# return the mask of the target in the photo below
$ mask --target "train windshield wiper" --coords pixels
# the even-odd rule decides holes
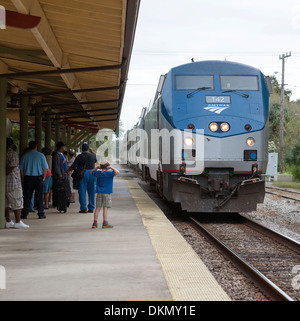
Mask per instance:
[[[249,98],[249,95],[247,94],[238,92],[238,90],[235,90],[231,89],[233,90],[228,90],[221,92],[223,93],[227,93],[232,92],[237,94],[245,98]]]
[[[198,88],[190,93],[186,95],[188,96],[185,97],[189,98],[194,94],[197,92],[204,90],[214,89],[211,87],[201,87],[199,88]]]

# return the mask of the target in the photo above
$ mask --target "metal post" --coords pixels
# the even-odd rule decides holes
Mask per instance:
[[[71,148],[70,144],[71,138],[71,127],[67,127],[67,135],[66,140],[67,150],[69,151]]]
[[[46,118],[45,133],[45,147],[46,149],[50,149],[51,147],[51,119],[50,115],[46,114]]]
[[[55,146],[60,140],[60,122],[57,118],[55,121]]]
[[[63,124],[61,128],[61,139],[64,144],[66,144],[66,125]]]
[[[291,52],[289,53],[283,54],[278,57],[282,60],[282,74],[281,93],[281,103],[280,118],[279,137],[279,169],[280,173],[283,173],[284,169],[284,89],[285,83],[284,85],[285,71],[285,59],[291,56]]]
[[[29,97],[22,97],[21,101],[20,118],[20,152],[19,150],[20,160],[23,155],[25,150],[28,146],[28,126],[29,106]]]
[[[5,204],[6,182],[6,127],[6,116],[7,118],[6,112],[7,104],[5,99],[7,91],[7,82],[5,79],[1,79],[0,82],[0,145],[3,149],[1,154],[0,152],[0,178],[1,176],[0,183],[0,228],[5,228]]]
[[[38,151],[41,152],[42,148],[42,112],[41,108],[37,108],[36,106],[35,111],[35,140],[37,144]]]

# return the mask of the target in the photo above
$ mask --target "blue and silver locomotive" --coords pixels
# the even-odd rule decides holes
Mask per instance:
[[[271,91],[270,81],[260,70],[243,64],[225,61],[194,62],[173,68],[165,75],[161,77],[154,101],[142,114],[137,127],[144,130],[147,134],[147,148],[141,148],[139,152],[139,165],[145,179],[151,179],[155,181],[157,189],[161,196],[172,202],[180,203],[183,210],[190,212],[245,212],[255,210],[257,203],[263,202],[265,193],[265,184],[263,176],[266,170],[268,158],[268,123],[269,95]],[[185,134],[178,140],[176,136],[164,141],[164,131],[171,132],[175,130]],[[163,155],[166,149],[170,150],[170,162],[163,162]],[[160,137],[154,145],[151,133],[155,129]],[[157,144],[157,151],[153,154],[152,146]],[[144,145],[141,138],[139,144]]]

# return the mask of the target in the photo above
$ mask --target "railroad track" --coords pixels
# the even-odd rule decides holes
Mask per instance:
[[[275,187],[266,186],[266,190],[265,188],[267,194],[270,194],[282,197],[288,199],[296,201],[300,201],[300,192],[292,191]]]
[[[300,265],[300,243],[297,242],[283,235],[262,226],[248,219],[239,216],[239,220],[227,222],[204,221],[200,222],[193,217],[189,218],[194,228],[208,239],[212,243],[248,277],[252,280],[261,291],[272,300],[279,301],[296,301],[300,300],[300,290],[295,288],[292,284],[292,281],[295,276],[292,272],[294,266]]]

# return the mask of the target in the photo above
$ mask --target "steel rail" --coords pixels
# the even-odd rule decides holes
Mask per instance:
[[[266,189],[270,189],[280,191],[289,193],[293,194],[300,195],[300,192],[295,190],[290,190],[283,188],[276,187],[272,186],[266,186]]]
[[[268,194],[275,195],[283,198],[295,201],[298,201],[299,203],[300,200],[296,198],[291,197],[277,193],[268,191],[265,192]]]
[[[263,274],[248,262],[240,255],[223,242],[194,218],[193,217],[189,217],[192,224],[197,230],[207,238],[231,261],[248,277],[270,298],[275,301],[294,301],[293,299],[270,280]]]
[[[269,237],[299,254],[300,254],[300,242],[297,241],[287,236],[275,231],[256,222],[248,218],[246,218],[246,220],[245,224],[251,228]]]
[[[300,193],[291,191],[284,190],[275,188],[267,187],[266,186],[266,193],[274,195],[288,199],[296,201],[298,201],[299,203],[300,199],[298,198],[296,198],[284,195],[280,193],[280,192],[292,194],[299,195]],[[278,191],[279,191],[278,193],[277,193],[273,191],[268,191],[267,189],[272,189]]]

